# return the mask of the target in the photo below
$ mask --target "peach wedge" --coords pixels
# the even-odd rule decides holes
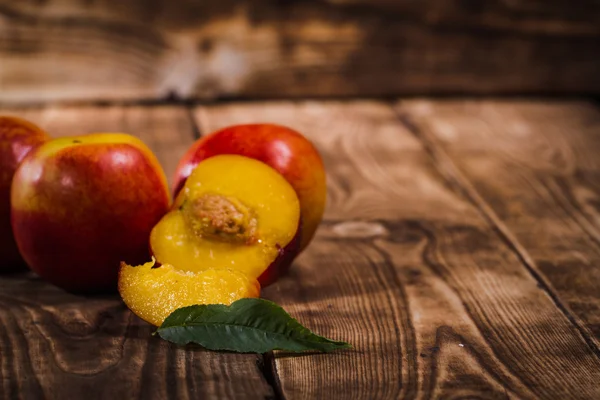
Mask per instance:
[[[182,307],[199,304],[223,304],[228,305],[237,300],[243,298],[260,297],[260,286],[256,279],[250,278],[244,274],[233,270],[219,269],[209,269],[199,272],[188,272],[179,270],[168,264],[157,266],[154,260],[139,266],[132,266],[122,263],[119,273],[118,289],[121,296],[132,312],[145,321],[156,326],[160,326],[166,317],[175,310]]]

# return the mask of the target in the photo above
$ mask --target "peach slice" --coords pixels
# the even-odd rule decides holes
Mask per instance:
[[[199,272],[187,272],[179,270],[168,264],[156,267],[154,260],[139,266],[132,266],[122,263],[120,268],[118,286],[119,292],[125,303],[138,317],[156,326],[160,326],[166,317],[178,308],[198,304],[223,304],[228,305],[241,298],[260,297],[260,286],[257,280],[251,278],[235,270],[217,269],[209,269]]]
[[[298,198],[293,188],[276,170],[261,162],[247,157],[235,155],[220,155],[208,159],[197,165],[180,192],[171,211],[155,226],[150,235],[150,243],[153,254],[160,263],[170,264],[183,271],[199,272],[211,269],[231,269],[242,272],[252,278],[258,278],[269,269],[286,269],[281,263],[290,263],[293,258],[288,253],[296,254],[299,245],[300,207]],[[260,278],[261,284],[266,283]]]

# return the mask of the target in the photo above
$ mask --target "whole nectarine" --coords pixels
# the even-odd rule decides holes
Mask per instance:
[[[51,138],[42,129],[30,122],[16,117],[6,116],[0,116],[0,272],[11,272],[27,268],[19,253],[12,231],[10,220],[10,189],[14,174],[18,166],[29,152]]]
[[[116,289],[120,261],[137,265],[149,259],[148,239],[151,229],[169,209],[170,198],[164,172],[152,152],[137,138],[124,134],[92,134],[77,137],[54,139],[37,148],[27,157],[16,171],[12,185],[11,210],[13,231],[20,251],[30,268],[50,282],[69,291],[80,292],[96,292]]]
[[[323,163],[318,151],[308,139],[299,133],[287,127],[271,124],[246,124],[231,126],[217,131],[196,141],[185,154],[178,164],[174,179],[174,194],[178,193],[193,170],[201,161],[213,156],[225,154],[235,154],[252,158],[264,162],[282,174],[295,190],[300,202],[302,225],[301,243],[300,250],[306,248],[313,237],[318,226],[322,219],[326,200],[326,178]]]

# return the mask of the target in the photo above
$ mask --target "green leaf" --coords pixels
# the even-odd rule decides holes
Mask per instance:
[[[279,306],[272,302],[264,299],[247,298],[238,300],[229,306],[217,304],[207,305],[197,305],[180,308],[167,317],[156,332],[164,339],[180,345],[195,343],[207,349],[254,353],[263,353],[273,350],[283,350],[293,352],[300,352],[310,350],[329,352],[334,350],[352,348],[345,342],[335,341],[316,335],[302,325]]]

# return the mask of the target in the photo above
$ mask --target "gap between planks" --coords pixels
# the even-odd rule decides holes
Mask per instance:
[[[600,359],[600,342],[596,340],[590,331],[580,319],[573,314],[560,298],[547,278],[537,267],[536,263],[525,248],[484,199],[466,176],[461,172],[436,138],[425,129],[421,129],[411,119],[410,115],[401,109],[401,99],[398,106],[390,105],[397,114],[399,122],[421,142],[426,152],[430,155],[437,170],[448,182],[459,190],[476,208],[498,234],[501,239],[512,249],[527,270],[551,299],[557,307],[574,326],[593,353]]]

